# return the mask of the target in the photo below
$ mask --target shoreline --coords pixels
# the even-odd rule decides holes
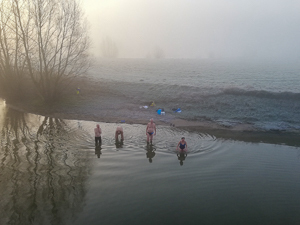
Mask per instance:
[[[108,82],[94,80],[88,77],[80,77],[75,79],[71,85],[66,91],[65,97],[58,102],[51,105],[44,105],[35,99],[28,99],[22,102],[6,103],[7,107],[19,111],[49,117],[70,120],[95,121],[96,122],[125,124],[139,124],[146,125],[152,117],[157,125],[169,126],[201,133],[206,133],[219,138],[234,140],[261,142],[280,144],[289,142],[293,146],[300,146],[299,139],[300,132],[297,130],[294,131],[262,130],[257,129],[250,124],[246,124],[222,125],[212,121],[206,120],[194,120],[182,119],[183,115],[167,111],[165,115],[159,115],[155,112],[157,107],[150,107],[146,110],[141,106],[149,105],[149,100],[142,101],[137,98],[133,99],[125,95],[122,91],[110,86]],[[80,87],[81,91],[79,95],[76,92],[77,87]]]
[[[212,136],[218,139],[227,140],[257,143],[266,143],[278,145],[286,145],[294,147],[300,147],[299,132],[268,131],[264,131],[256,129],[246,124],[240,124],[234,127],[226,127],[212,122],[202,121],[191,121],[180,119],[170,116],[161,116],[155,115],[153,117],[156,125],[167,126],[172,126],[186,131],[207,134]],[[20,103],[15,105],[7,104],[8,108],[22,112],[48,117],[70,120],[92,121],[105,123],[130,124],[137,124],[146,125],[149,121],[148,119],[138,118],[137,117],[133,118],[129,116],[117,117],[111,117],[92,114],[84,114],[60,112],[43,113],[43,110],[40,111],[24,107]]]
[[[6,104],[10,108],[21,112],[28,113],[38,115],[46,117],[56,118],[70,120],[74,120],[91,121],[107,123],[115,123],[138,124],[146,125],[152,117],[157,125],[171,126],[179,128],[188,128],[210,130],[237,131],[235,132],[259,132],[259,130],[254,128],[248,124],[238,124],[235,126],[223,126],[219,124],[213,122],[207,121],[195,121],[178,118],[174,115],[157,115],[153,108],[146,111],[142,110],[134,113],[129,111],[121,116],[114,116],[114,114],[111,110],[107,109],[102,109],[106,115],[104,116],[101,114],[98,115],[94,113],[87,113],[81,114],[77,112],[64,112],[59,109],[48,113],[44,110],[29,106],[29,108],[27,104],[15,103],[17,104]],[[112,115],[107,117],[107,114]],[[144,117],[150,118],[148,119],[142,117]],[[152,114],[152,116],[148,114]]]
[[[30,99],[20,102],[7,103],[7,106],[18,111],[44,116],[63,119],[92,121],[112,123],[121,123],[124,121],[128,124],[147,124],[152,117],[156,124],[181,128],[186,127],[190,127],[208,130],[222,130],[227,131],[250,132],[259,131],[249,124],[237,124],[234,126],[230,126],[222,125],[212,121],[208,121],[190,120],[181,118],[180,114],[169,111],[166,111],[166,115],[158,115],[156,112],[156,107],[149,106],[147,110],[142,106],[149,105],[149,101],[139,101],[136,99],[132,99],[114,87],[110,87],[110,84],[104,81],[100,81],[87,77],[76,77],[66,92],[65,99],[61,99],[59,102],[48,106],[38,102],[38,99]],[[79,95],[74,91],[80,86],[81,91]]]

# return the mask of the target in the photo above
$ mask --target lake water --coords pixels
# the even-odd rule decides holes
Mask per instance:
[[[148,59],[103,59],[97,61],[88,75],[99,81],[103,82],[115,92],[121,94],[134,103],[145,104],[154,101],[158,107],[164,108],[167,114],[174,113],[173,109],[181,108],[181,113],[176,116],[184,119],[203,121],[211,121],[229,127],[239,124],[246,124],[263,131],[300,131],[300,64],[292,63],[268,62],[232,62],[212,60],[188,59],[164,59],[160,60]]]
[[[219,138],[211,134],[201,133],[178,129],[174,127],[158,126],[152,145],[146,144],[145,126],[123,124],[125,139],[124,144],[114,142],[114,131],[119,124],[107,123],[100,123],[103,133],[102,137],[103,141],[101,148],[95,148],[93,133],[96,122],[64,120],[22,113],[8,108],[1,101],[0,106],[0,129],[1,133],[0,152],[0,198],[0,224],[138,224],[282,224],[300,224],[300,141],[295,138],[293,144],[274,144],[272,136],[248,142]],[[185,136],[188,144],[188,151],[186,155],[178,155],[175,149],[181,136]]]

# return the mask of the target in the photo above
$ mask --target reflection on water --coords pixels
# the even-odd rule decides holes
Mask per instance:
[[[99,147],[99,145],[95,147],[95,156],[96,154],[99,159],[101,154],[102,154],[101,149],[101,144]]]
[[[178,159],[180,162],[181,167],[183,165],[183,161],[186,159],[187,155],[187,153],[183,152],[181,152],[177,154]]]
[[[1,202],[0,207],[1,215],[0,224],[62,224],[75,218],[77,213],[82,210],[86,191],[85,182],[87,178],[88,170],[87,161],[83,151],[78,148],[70,146],[65,146],[65,142],[72,142],[72,132],[62,120],[52,118],[35,116],[1,107],[2,114],[0,125],[1,130],[0,157],[1,168],[0,175],[0,188]]]
[[[0,168],[0,209],[1,213],[0,224],[96,224],[100,223],[107,224],[166,224],[183,223],[191,224],[196,221],[201,224],[206,221],[216,221],[212,224],[243,224],[244,218],[255,218],[263,212],[267,215],[258,220],[247,224],[262,224],[270,218],[281,217],[286,218],[284,210],[291,211],[300,201],[295,194],[299,188],[299,149],[266,144],[261,145],[256,142],[235,142],[230,138],[217,138],[218,134],[212,135],[169,127],[158,126],[153,143],[147,145],[144,125],[135,125],[123,124],[125,141],[115,141],[115,131],[118,124],[101,123],[102,133],[102,145],[94,147],[94,122],[84,121],[70,121],[21,113],[4,107],[0,101]],[[176,152],[177,142],[184,135],[189,145],[188,152]],[[295,213],[287,218],[299,219]],[[183,218],[173,215],[190,215]],[[261,212],[252,212],[261,207]],[[239,209],[246,209],[244,214]],[[199,211],[204,213],[199,217]]]
[[[152,163],[153,160],[152,159],[154,158],[156,149],[154,145],[152,143],[148,143],[147,141],[146,151],[147,149],[147,151],[146,155],[149,161],[149,163]]]
[[[60,119],[40,116],[24,113],[8,108],[0,103],[0,127],[1,131],[0,156],[1,169],[0,176],[0,190],[1,200],[0,209],[2,213],[0,224],[66,224],[76,219],[78,212],[82,211],[84,205],[87,186],[87,181],[91,168],[89,153],[94,150],[96,157],[100,159],[104,155],[109,157],[109,150],[127,152],[134,157],[138,154],[145,154],[150,164],[157,158],[156,154],[157,150],[168,155],[175,161],[177,160],[176,153],[176,146],[178,138],[183,135],[191,138],[191,142],[195,147],[190,149],[192,154],[208,152],[215,148],[216,143],[212,137],[203,135],[188,133],[184,131],[179,132],[174,128],[159,129],[160,134],[156,136],[153,144],[146,143],[146,138],[141,131],[145,129],[143,125],[124,125],[124,129],[127,129],[126,141],[114,141],[115,124],[103,124],[103,140],[100,146],[94,146],[93,133],[94,122],[66,121]],[[182,165],[186,155],[178,157]]]

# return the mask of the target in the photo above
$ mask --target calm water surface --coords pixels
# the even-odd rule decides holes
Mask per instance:
[[[63,120],[21,113],[7,108],[2,102],[0,121],[1,138],[0,153],[0,190],[1,196],[0,207],[1,215],[0,224],[184,224],[300,224],[300,145],[289,146],[260,142],[246,142],[220,139],[208,134],[184,131],[176,128],[159,126],[152,145],[146,144],[145,126],[122,124],[125,134],[125,143],[115,143],[114,132],[118,124],[100,123],[103,131],[103,143],[100,149],[94,147],[93,132],[96,122]],[[185,136],[188,144],[188,155],[177,155],[176,146],[181,136]]]

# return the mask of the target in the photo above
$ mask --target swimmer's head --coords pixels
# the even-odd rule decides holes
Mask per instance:
[[[185,137],[180,138],[183,140],[185,140]]]
[[[150,122],[153,123],[153,118],[152,119],[151,117]]]
[[[95,126],[98,128],[100,128],[100,125],[98,124]]]

